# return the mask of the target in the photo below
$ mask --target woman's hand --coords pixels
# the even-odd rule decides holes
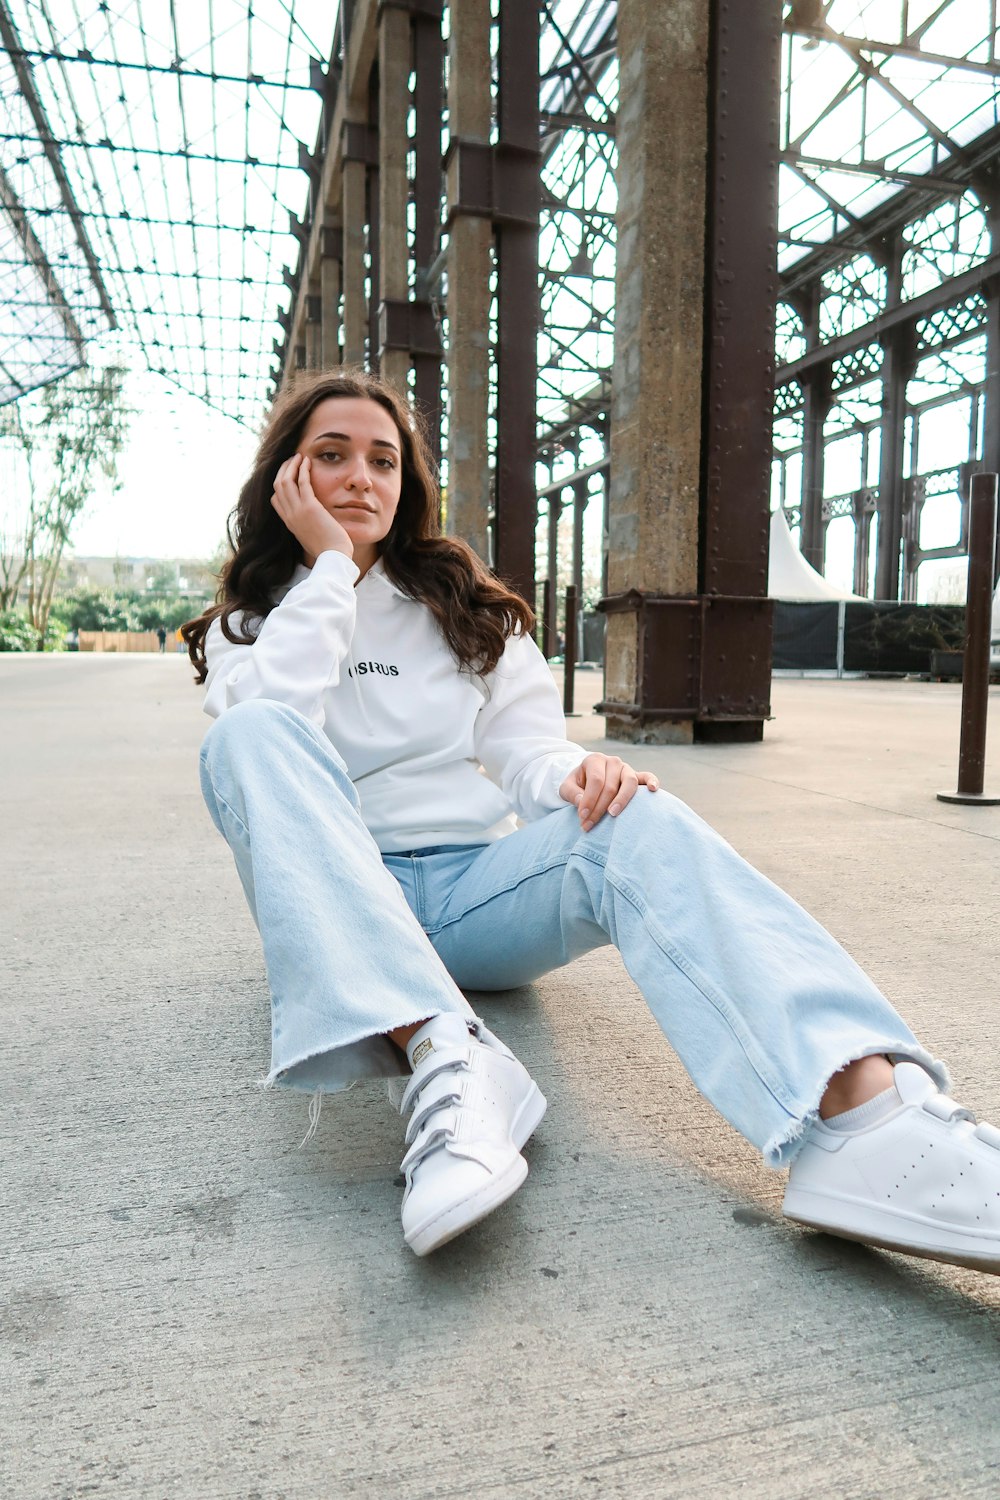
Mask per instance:
[[[567,802],[576,804],[583,831],[590,831],[607,811],[614,817],[628,804],[641,784],[653,792],[659,787],[658,777],[648,772],[638,772],[618,757],[592,753],[560,784],[560,796]]]
[[[302,546],[307,564],[311,566],[322,551],[336,550],[353,559],[353,543],[347,531],[317,500],[310,481],[311,458],[296,453],[282,464],[276,475],[271,503],[278,515]]]

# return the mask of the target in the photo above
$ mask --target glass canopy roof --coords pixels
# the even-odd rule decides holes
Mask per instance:
[[[317,138],[322,80],[331,46],[336,6],[327,0],[210,0],[194,7],[175,0],[0,0],[0,403],[83,363],[90,339],[116,343],[124,363],[144,366],[231,416],[255,426],[264,410],[278,310],[288,305],[286,273],[298,256],[290,216],[303,213],[309,184],[302,163]],[[788,0],[782,52],[780,266],[788,269],[898,193],[926,190],[927,206],[963,194],[953,175],[998,124],[995,0]],[[583,327],[594,333],[596,369],[608,365],[613,315],[614,112],[618,72],[608,43],[615,8],[608,0],[550,0],[543,10],[543,132],[560,126],[559,116],[590,113],[594,130],[564,129],[549,160],[548,182],[559,186],[543,224],[543,303],[551,348],[575,346]],[[551,399],[578,391],[588,374],[556,357],[542,375]],[[559,222],[560,201],[576,215]]]

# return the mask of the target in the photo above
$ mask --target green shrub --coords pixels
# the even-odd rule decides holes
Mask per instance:
[[[26,614],[12,610],[0,612],[0,652],[31,652],[38,650],[38,638],[35,630]],[[45,651],[57,651],[65,649],[64,639],[66,628],[65,623],[53,614],[49,619],[44,645]]]

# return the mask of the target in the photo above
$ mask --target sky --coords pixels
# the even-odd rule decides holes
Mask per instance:
[[[108,485],[97,491],[74,528],[69,551],[77,556],[105,556],[210,559],[225,537],[226,520],[251,465],[256,445],[255,434],[243,425],[215,411],[196,398],[168,386],[159,376],[134,371],[125,382],[126,400],[136,410],[120,462],[121,488],[114,494]]]

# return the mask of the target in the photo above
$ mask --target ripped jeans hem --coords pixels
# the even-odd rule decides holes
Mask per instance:
[[[762,1148],[764,1164],[775,1171],[789,1166],[804,1144],[811,1126],[819,1117],[819,1106],[831,1078],[844,1067],[865,1057],[885,1055],[892,1062],[911,1061],[918,1064],[928,1073],[943,1092],[950,1090],[950,1077],[946,1065],[914,1042],[900,1041],[888,1041],[879,1045],[866,1045],[847,1055],[832,1072],[818,1082],[811,1101],[801,1114],[792,1118],[783,1130],[772,1135]]]

